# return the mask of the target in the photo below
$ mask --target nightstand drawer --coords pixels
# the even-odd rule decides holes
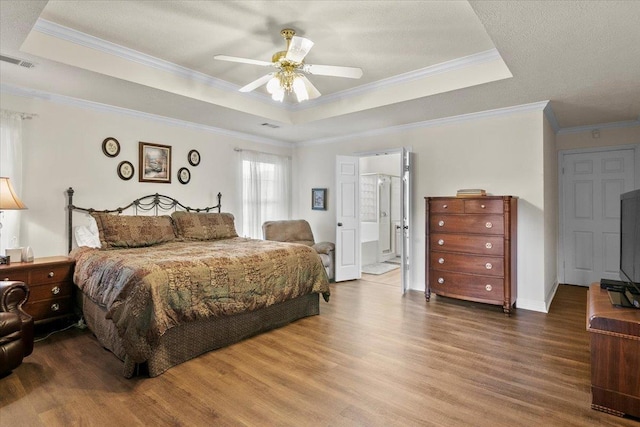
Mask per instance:
[[[30,294],[29,301],[34,302],[34,303],[43,300],[64,296],[68,296],[72,294],[72,283],[67,281],[68,282],[62,282],[46,284],[42,284],[29,286],[30,290]]]
[[[28,303],[23,306],[24,311],[31,315],[36,322],[40,320],[52,318],[59,316],[64,316],[72,312],[73,304],[72,299],[67,296],[63,296],[63,297],[40,301],[38,302]]]
[[[4,281],[20,281],[28,284],[29,273],[25,270],[15,271],[8,270],[10,271],[2,271],[0,274],[0,279]]]
[[[30,286],[41,284],[61,282],[64,281],[72,281],[72,265],[66,264],[68,265],[55,265],[44,268],[32,269],[30,272],[30,281],[28,282]]]

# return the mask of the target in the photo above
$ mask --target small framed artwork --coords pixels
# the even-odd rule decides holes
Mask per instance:
[[[198,166],[200,162],[200,155],[198,151],[196,150],[190,150],[188,154],[188,159],[189,163],[193,166]]]
[[[312,210],[327,210],[326,201],[326,196],[327,188],[312,188]]]
[[[178,179],[181,184],[187,184],[190,180],[190,172],[188,168],[183,167],[181,168],[180,168],[177,175]]]
[[[139,182],[171,183],[171,146],[157,144],[144,142],[139,142]]]
[[[119,177],[123,180],[127,180],[131,179],[134,175],[135,171],[133,164],[128,161],[123,161],[118,164],[117,169],[117,173]]]
[[[115,157],[119,155],[120,149],[120,145],[116,138],[109,137],[104,139],[102,143],[102,150],[105,155],[109,157]]]

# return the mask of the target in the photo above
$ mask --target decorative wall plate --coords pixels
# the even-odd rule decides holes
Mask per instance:
[[[120,149],[120,143],[114,138],[110,137],[105,139],[102,143],[102,150],[105,155],[109,157],[115,157],[119,155]]]
[[[188,154],[188,159],[189,163],[193,166],[197,166],[200,162],[200,155],[198,151],[196,150],[190,150]]]
[[[186,167],[185,169],[184,167],[179,169],[178,174],[177,176],[180,183],[183,184],[187,184],[190,180],[190,172]]]
[[[128,161],[123,161],[118,164],[117,169],[117,173],[119,177],[123,180],[127,180],[131,179],[134,175],[135,171],[134,167],[132,163]]]

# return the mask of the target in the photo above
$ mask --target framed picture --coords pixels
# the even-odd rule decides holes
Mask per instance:
[[[119,154],[120,150],[120,146],[119,142],[114,138],[110,137],[103,140],[102,145],[102,150],[105,155],[109,157],[115,157]]]
[[[312,210],[327,210],[326,203],[326,196],[327,188],[312,188]]]
[[[132,164],[128,161],[123,161],[118,164],[117,169],[117,173],[119,177],[123,180],[127,180],[131,179],[134,175],[135,171],[133,164]]]
[[[190,172],[188,168],[183,167],[181,168],[180,168],[177,175],[178,179],[181,184],[187,184],[190,180]]]
[[[189,163],[193,166],[197,166],[200,162],[200,155],[198,151],[196,150],[190,150],[188,154],[188,159]]]
[[[171,183],[171,146],[157,144],[144,142],[139,142],[139,182]]]

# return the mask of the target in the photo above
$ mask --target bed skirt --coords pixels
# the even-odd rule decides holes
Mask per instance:
[[[258,310],[226,317],[209,319],[180,325],[170,329],[162,336],[146,363],[149,377],[158,376],[170,368],[212,350],[224,347],[265,331],[280,327],[302,318],[319,314],[319,294],[313,293]],[[141,364],[136,364],[126,356],[122,342],[112,321],[105,318],[105,310],[83,295],[82,300],[82,310],[86,324],[95,335],[101,345],[115,354],[119,359],[124,361],[123,374],[127,379],[137,374]]]

